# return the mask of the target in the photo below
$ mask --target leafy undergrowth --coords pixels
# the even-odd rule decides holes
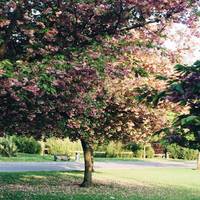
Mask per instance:
[[[0,173],[0,199],[3,200],[52,200],[110,200],[143,200],[191,200],[200,200],[200,189],[199,184],[200,173],[196,171],[180,169],[181,170],[167,169],[163,170],[159,169],[143,169],[138,170],[113,170],[97,171],[95,174],[95,182],[93,187],[89,188],[80,188],[79,185],[82,180],[82,172],[40,172],[6,173]],[[191,176],[191,180],[187,178]]]

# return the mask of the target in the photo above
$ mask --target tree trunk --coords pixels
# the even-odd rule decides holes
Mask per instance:
[[[92,157],[91,155],[92,159],[91,157],[92,161],[92,172],[96,171],[94,169],[94,150],[92,148],[91,154],[92,152]]]
[[[81,187],[90,187],[92,184],[92,172],[93,168],[92,157],[92,149],[90,145],[86,142],[83,140],[81,140],[82,148],[83,148],[84,158],[85,166],[84,177],[83,184],[82,182]]]
[[[200,170],[200,151],[198,151],[197,160],[197,170]]]

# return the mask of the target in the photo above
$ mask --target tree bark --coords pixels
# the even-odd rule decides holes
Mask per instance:
[[[82,148],[83,148],[84,158],[85,166],[84,177],[83,184],[82,182],[81,187],[88,187],[92,186],[92,172],[93,168],[92,157],[92,150],[91,146],[86,142],[87,141],[81,140]]]
[[[198,151],[197,160],[197,170],[200,170],[200,151]]]
[[[92,157],[91,155],[92,159],[91,157],[92,161],[92,172],[95,172],[94,167],[94,151],[93,148],[91,154],[92,152]]]

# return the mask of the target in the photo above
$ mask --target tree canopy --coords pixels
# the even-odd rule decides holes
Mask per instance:
[[[75,46],[83,46],[95,40],[99,40],[101,36],[107,34],[112,35],[123,30],[128,30],[140,27],[143,27],[148,24],[161,22],[171,17],[173,17],[177,19],[181,17],[174,14],[184,11],[196,1],[179,0],[161,1],[147,0],[149,1],[125,0],[120,0],[114,1],[110,0],[86,1],[44,0],[40,1],[36,0],[26,1],[28,0],[12,1],[1,1],[0,6],[0,34],[1,32],[0,41],[0,54],[2,58],[19,59],[37,59],[47,55],[62,54],[68,57],[72,56],[69,47],[73,48]]]
[[[160,74],[164,69],[156,70],[156,57],[166,58],[158,64],[166,68],[172,60],[162,50],[161,46],[156,46],[155,51],[152,40],[159,38],[165,23],[169,20],[181,20],[183,24],[193,19],[190,13],[198,2],[184,0],[156,1],[152,0],[144,1],[130,0],[84,1],[22,0],[20,1],[1,1],[0,6],[0,110],[0,134],[13,133],[31,135],[35,137],[52,134],[62,137],[68,136],[73,140],[81,140],[84,152],[86,166],[85,180],[83,185],[91,185],[91,157],[93,144],[108,139],[125,140],[144,137],[162,124],[162,120],[158,124],[159,114],[153,114],[147,107],[138,105],[134,97],[135,88],[140,87],[141,83],[152,84],[155,80],[163,79]],[[157,31],[150,33],[148,25],[156,23]],[[138,33],[126,31],[144,27]],[[148,60],[150,51],[155,59]],[[161,81],[157,81],[155,85],[162,87]],[[143,66],[150,71],[149,79],[147,73]],[[152,74],[157,74],[157,78],[153,78]],[[158,52],[158,57],[154,56]],[[133,53],[137,56],[132,57]]]

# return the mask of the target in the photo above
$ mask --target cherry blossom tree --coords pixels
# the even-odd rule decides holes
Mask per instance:
[[[137,101],[133,98],[135,89],[139,87],[142,83],[153,84],[155,78],[151,77],[144,79],[147,74],[143,67],[157,73],[154,63],[147,62],[148,53],[152,43],[148,39],[150,25],[155,24],[162,30],[163,25],[170,20],[180,20],[184,18],[184,13],[192,9],[199,2],[183,0],[157,1],[152,0],[144,1],[131,0],[85,1],[44,0],[40,1],[34,0],[29,1],[25,0],[19,1],[0,1],[0,109],[1,113],[0,120],[0,131],[2,135],[15,132],[17,134],[32,135],[37,138],[50,133],[62,137],[69,136],[71,140],[81,140],[84,153],[85,165],[84,181],[81,186],[92,186],[92,153],[94,143],[102,142],[106,139],[126,141],[135,138],[139,139],[149,134],[148,130],[158,129],[158,114],[153,114],[144,106],[138,106]],[[129,36],[128,31],[138,28],[145,28],[140,31],[142,40],[133,39],[137,44],[125,43]],[[119,50],[118,45],[124,41],[123,52]],[[157,33],[151,34],[154,39],[159,38],[159,30]],[[158,63],[164,66],[168,60]],[[135,58],[131,57],[133,53],[137,54]],[[139,81],[139,77],[143,77],[142,82]],[[154,82],[161,87],[160,82]],[[127,88],[134,86],[131,91]],[[127,34],[123,40],[119,39]],[[118,41],[113,45],[113,41]]]

